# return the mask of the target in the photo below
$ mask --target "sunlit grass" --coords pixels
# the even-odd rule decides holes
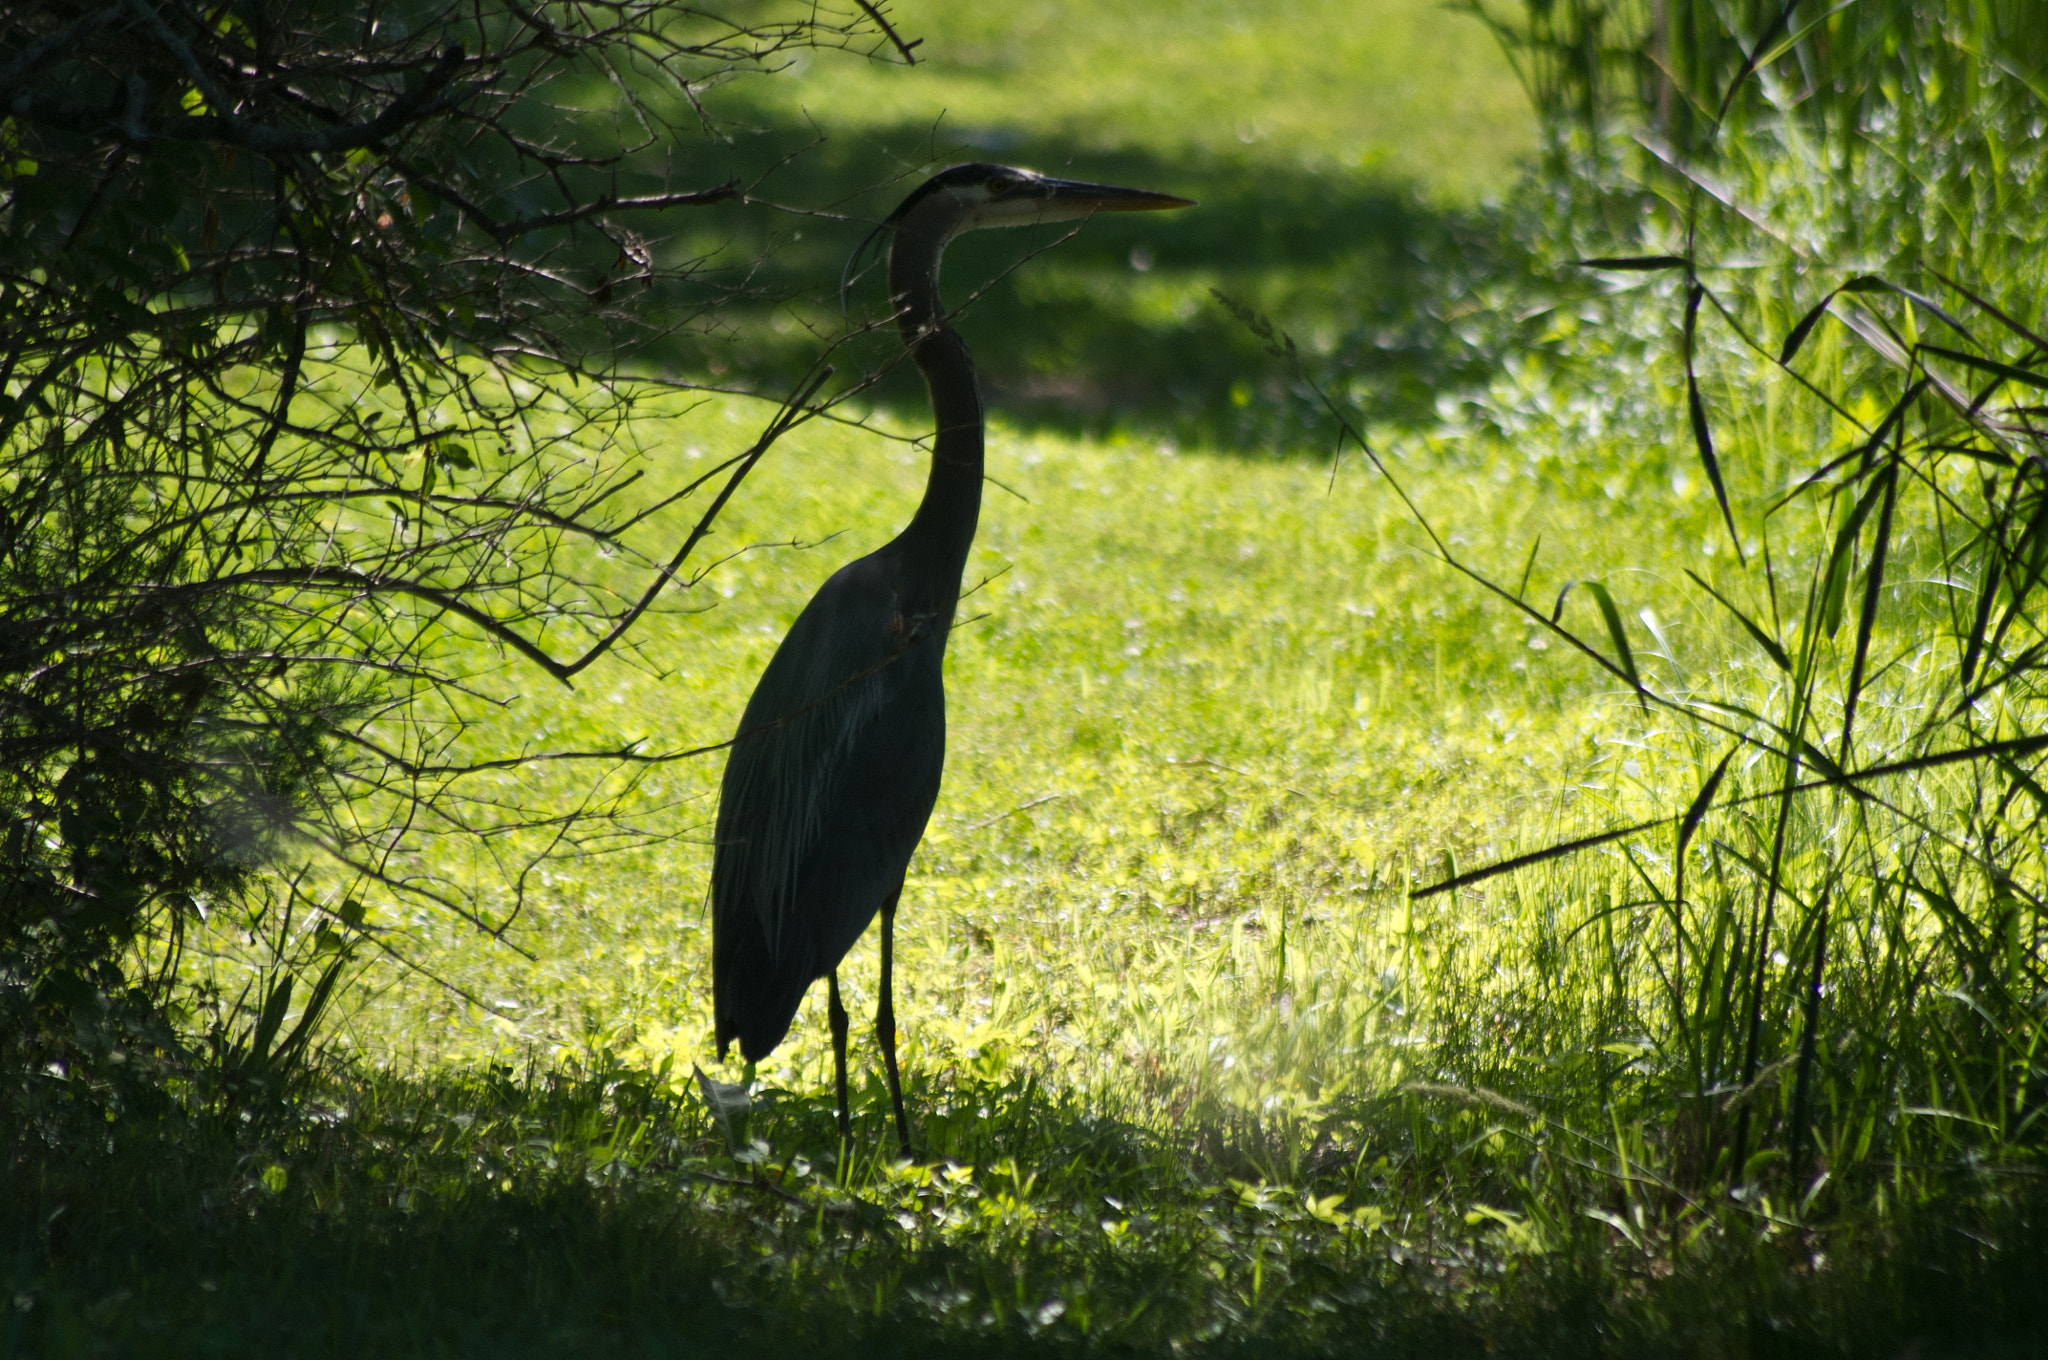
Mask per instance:
[[[1097,445],[996,431],[981,531],[949,660],[949,774],[899,917],[899,1013],[912,1066],[998,1076],[1018,1064],[1141,1118],[1212,1096],[1253,1105],[1289,1091],[1309,1101],[1383,1087],[1401,1065],[1368,1045],[1411,934],[1403,890],[1453,856],[1482,857],[1575,820],[1610,736],[1633,726],[1611,683],[1580,663],[1556,662],[1541,638],[1434,563],[1388,487],[1363,466],[1227,459],[1139,440]],[[423,962],[500,1007],[491,1017],[418,980],[394,983],[348,1029],[365,1052],[440,1060],[612,1049],[642,1065],[711,1063],[706,891],[720,752],[653,771],[639,822],[665,838],[614,857],[550,861],[509,938],[536,962],[425,913],[404,934]],[[569,747],[679,749],[722,741],[788,621],[829,570],[900,528],[921,489],[925,454],[867,431],[811,428],[791,438],[750,482],[720,542],[829,541],[743,552],[682,599],[716,608],[662,617],[641,640],[641,664],[602,666],[569,691],[529,686],[477,748],[538,733]],[[1540,465],[1509,453],[1415,436],[1400,467],[1418,495],[1455,517],[1461,544],[1506,568],[1545,538],[1544,580],[1599,575],[1621,560],[1694,562],[1712,521],[1701,502],[1633,511],[1617,500],[1546,497]],[[813,996],[764,1074],[795,1089],[830,1081],[821,996]],[[686,477],[746,428],[732,411],[676,419],[662,476]],[[844,965],[852,1006],[872,1006],[873,935]],[[558,798],[576,796],[578,776],[531,772],[520,779],[558,779]]]
[[[1364,1325],[1543,1355],[1570,1270],[1680,1272],[1666,1289],[1602,1293],[1596,1315],[1674,1353],[1709,1353],[1733,1322],[1699,1306],[1724,1279],[1810,1302],[1801,1335],[1862,1336],[1887,1326],[1850,1277],[1814,1276],[1688,1204],[1680,1141],[1640,1093],[1669,1034],[1643,1032],[1668,946],[1615,848],[1457,896],[1410,902],[1412,884],[1573,831],[1672,812],[1715,753],[1442,567],[1387,484],[1358,462],[1253,461],[1131,440],[1095,444],[998,428],[968,601],[950,654],[950,772],[899,918],[899,1006],[917,1159],[896,1163],[875,1052],[858,1034],[851,1145],[834,1133],[821,996],[762,1071],[742,1162],[713,1128],[689,1072],[712,1061],[705,897],[718,753],[648,773],[636,820],[657,838],[612,856],[550,860],[502,946],[437,913],[371,915],[390,943],[487,1006],[381,963],[338,1030],[363,1066],[324,1091],[347,1115],[348,1137],[278,1153],[279,1188],[251,1179],[252,1221],[287,1223],[357,1171],[349,1138],[373,1140],[389,1178],[339,1197],[354,1226],[435,1269],[456,1270],[508,1224],[635,1262],[629,1278],[711,1280],[643,1315],[649,1327],[697,1327],[694,1310],[751,1328],[933,1327],[935,1336],[1083,1338],[1151,1347],[1218,1337],[1347,1337]],[[926,455],[877,431],[811,425],[787,440],[750,483],[716,541],[728,559],[642,634],[638,664],[605,663],[568,691],[502,676],[510,707],[468,738],[479,753],[522,743],[677,750],[722,739],[793,614],[834,565],[887,539],[916,504]],[[1714,507],[1682,456],[1584,436],[1588,408],[1531,393],[1529,431],[1390,434],[1391,466],[1458,551],[1512,582],[1541,534],[1531,596],[1601,579],[1627,607],[1645,671],[1673,693],[1704,682],[1759,702],[1774,682],[1736,667],[1725,622],[1682,591],[1683,570],[1727,567]],[[747,443],[763,412],[735,402],[642,420],[655,496]],[[1828,873],[1829,820],[1802,813],[1792,870],[1805,883]],[[557,767],[519,773],[526,795],[567,805],[590,777]],[[843,966],[852,1009],[873,1004],[873,936]],[[1750,501],[1789,468],[1738,454],[1736,494]],[[495,866],[451,853],[405,865],[488,883]],[[1651,875],[1669,873],[1661,831],[1624,848]],[[1922,679],[1904,668],[1885,702],[1909,709]],[[1965,1263],[2001,1298],[1994,1251]],[[1967,794],[1929,780],[1929,806]],[[1731,794],[1770,778],[1738,767]]]
[[[807,57],[803,80],[777,83],[772,93],[789,106],[828,110],[838,127],[926,125],[938,141],[963,140],[997,151],[1016,136],[1063,139],[1079,154],[1142,148],[1153,155],[1240,153],[1328,172],[1369,172],[1460,201],[1502,196],[1535,144],[1534,115],[1507,62],[1480,24],[1446,6],[1407,0],[1250,6],[1215,2],[1041,0],[992,7],[913,1],[889,7],[890,16],[906,37],[921,37],[916,68],[891,67],[831,52]]]

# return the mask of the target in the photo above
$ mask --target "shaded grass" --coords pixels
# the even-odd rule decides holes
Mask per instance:
[[[785,1152],[750,1179],[725,1157],[699,1108],[669,1100],[630,1074],[604,1068],[536,1077],[504,1068],[424,1082],[336,1075],[294,1121],[232,1136],[216,1128],[127,1125],[110,1138],[74,1123],[50,1091],[9,1093],[10,1128],[0,1187],[0,1276],[12,1303],[0,1320],[0,1355],[209,1354],[705,1354],[798,1348],[853,1355],[1057,1353],[1653,1355],[2024,1355],[2043,1341],[2033,1270],[2047,1244],[2038,1196],[1985,1197],[1845,1235],[1822,1266],[1785,1241],[1706,1240],[1680,1254],[1676,1275],[1616,1251],[1589,1219],[1542,1257],[1502,1249],[1496,1223],[1481,1216],[1368,1220],[1299,1196],[1225,1180],[1226,1171],[1022,1082],[958,1080],[937,1095],[985,1106],[1004,1143],[981,1163],[931,1169],[856,1163],[840,1188],[828,1110],[817,1097],[771,1093],[758,1115]],[[1412,1100],[1371,1117],[1383,1155],[1365,1178],[1385,1190],[1438,1169],[1414,1162],[1402,1125],[1434,1118]],[[862,1110],[879,1129],[887,1101],[870,1091]],[[38,1151],[44,1138],[70,1143],[59,1162]]]
[[[956,305],[972,299],[964,320],[989,398],[1011,419],[1070,433],[1144,427],[1184,442],[1266,450],[1294,443],[1306,428],[1283,387],[1262,379],[1257,342],[1208,296],[1212,287],[1289,317],[1319,354],[1346,353],[1345,367],[1388,420],[1433,420],[1439,394],[1482,384],[1522,324],[1503,314],[1502,281],[1529,267],[1495,210],[1425,202],[1418,187],[1372,174],[1304,165],[1239,149],[1170,153],[1144,146],[1082,152],[1057,139],[1020,131],[992,143],[935,142],[924,126],[870,127],[806,151],[762,194],[850,214],[849,219],[780,218],[749,204],[700,210],[676,250],[744,262],[746,284],[779,301],[755,313],[730,312],[732,332],[678,344],[658,359],[724,380],[786,386],[844,326],[836,289],[843,267],[870,231],[931,168],[958,160],[986,159],[1180,193],[1200,200],[1200,208],[1176,215],[1106,216],[1081,228],[978,232],[949,247],[945,289]],[[742,143],[739,173],[751,173],[803,145],[802,132],[783,132]],[[925,396],[914,372],[904,367],[881,387],[880,398],[917,420]],[[885,308],[879,268],[858,279],[847,299],[854,320],[880,320]],[[872,371],[896,356],[887,329],[851,350],[858,367]]]
[[[622,186],[656,190],[681,166],[696,180],[738,179],[754,197],[666,218],[668,262],[702,259],[718,282],[755,292],[762,305],[725,309],[718,337],[681,340],[639,362],[782,391],[844,327],[835,285],[855,247],[924,175],[949,161],[987,159],[1179,192],[1202,200],[1200,211],[1152,221],[1104,218],[1013,274],[1019,259],[1064,233],[988,232],[962,239],[949,253],[950,294],[960,299],[990,284],[972,311],[976,354],[989,390],[1011,419],[1070,433],[1144,427],[1183,441],[1247,449],[1287,445],[1305,429],[1281,387],[1256,381],[1255,344],[1207,298],[1212,286],[1291,316],[1321,353],[1345,353],[1392,419],[1429,419],[1439,392],[1471,385],[1493,369],[1513,321],[1497,317],[1496,281],[1525,267],[1496,213],[1534,142],[1534,118],[1482,25],[1414,0],[1261,8],[1135,4],[1100,7],[1041,2],[983,10],[932,5],[891,13],[907,35],[926,37],[914,69],[828,52],[807,55],[792,76],[723,85],[705,97],[724,134],[622,170]],[[884,401],[919,419],[923,389],[907,368],[881,390]],[[882,287],[872,273],[849,299],[856,320],[883,314]],[[853,352],[860,368],[880,368],[895,353],[888,332]],[[591,109],[608,109],[610,94],[592,90]]]

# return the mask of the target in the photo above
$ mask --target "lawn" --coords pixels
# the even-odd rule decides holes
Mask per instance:
[[[322,1031],[326,1057],[289,1113],[118,1130],[87,1158],[9,1164],[0,1353],[671,1354],[701,1351],[1692,1355],[2032,1353],[2031,1276],[2048,1249],[2039,1208],[2041,788],[2020,767],[2043,717],[2036,580],[2048,555],[2048,499],[2005,443],[2040,438],[2005,388],[2036,380],[2040,347],[2009,314],[2039,307],[2041,226],[1999,195],[1992,310],[1854,277],[1821,258],[1897,275],[1912,212],[1855,218],[1860,169],[1761,127],[1697,194],[1514,189],[1536,152],[1535,121],[1492,39],[1471,17],[1423,0],[1252,6],[1042,3],[890,7],[916,65],[819,52],[788,77],[710,92],[730,139],[691,152],[758,176],[817,132],[823,141],[707,217],[690,247],[735,262],[774,247],[763,306],[723,340],[652,359],[775,390],[839,326],[838,268],[872,224],[932,165],[978,155],[1200,197],[1196,211],[966,241],[947,257],[961,327],[989,379],[989,480],[948,665],[948,774],[898,916],[897,1008],[916,1157],[897,1160],[873,1042],[874,936],[841,966],[855,1028],[854,1137],[836,1135],[823,992],[809,997],[736,1122],[714,1118],[695,1072],[740,1081],[713,1053],[707,887],[722,754],[532,765],[481,776],[472,792],[557,810],[614,799],[626,835],[546,849],[548,832],[416,840],[386,868],[478,905],[478,920],[367,895],[376,941]],[[743,484],[686,584],[571,689],[456,637],[473,692],[443,699],[455,755],[556,748],[678,754],[724,741],[777,642],[821,580],[907,522],[926,475],[922,394],[900,375],[786,436]],[[651,506],[753,443],[772,401],[649,391],[615,447]],[[1926,333],[1943,336],[1942,371],[1992,386],[1960,415],[1885,366]],[[634,589],[688,521],[670,514],[581,575]],[[247,980],[242,941],[219,919],[187,956],[230,995]],[[1515,854],[1633,823],[1634,830],[1504,876],[1431,887]],[[1295,347],[1280,355],[1213,288],[1270,317]],[[888,357],[886,335],[843,352],[841,383]],[[1965,512],[2005,489],[2018,509],[1987,534]],[[1962,741],[2007,742],[1992,765],[1948,759]],[[2011,178],[2035,193],[2048,170],[2015,154]]]
[[[1593,761],[1603,687],[1592,676],[1537,664],[1527,628],[1454,593],[1393,500],[1353,456],[1334,477],[1319,450],[1272,446],[1249,458],[1148,432],[1142,419],[1096,438],[1008,423],[998,394],[989,489],[968,584],[986,579],[951,647],[949,780],[914,871],[906,921],[912,1052],[936,1065],[1007,1052],[1094,1082],[1136,1059],[1192,1072],[1214,1036],[1258,1018],[1298,974],[1342,994],[1378,974],[1398,884],[1417,862],[1503,845],[1525,813],[1555,818],[1552,794]],[[1135,181],[1206,194],[1172,167],[1226,165],[1241,194],[1283,179],[1328,206],[1373,196],[1422,218],[1499,193],[1532,143],[1532,115],[1493,43],[1473,21],[1421,3],[1248,15],[1234,8],[1037,5],[988,14],[938,7],[894,16],[926,41],[915,69],[816,53],[798,78],[757,86],[804,105],[834,139],[875,155],[950,109],[974,155],[1030,145],[1029,164],[1096,175],[1136,157]],[[436,972],[508,1004],[491,1016],[432,988],[396,980],[349,1030],[366,1052],[466,1057],[611,1045],[642,1060],[708,1061],[708,832],[722,760],[716,755],[661,769],[644,788],[649,824],[674,839],[600,860],[552,864],[511,936],[534,962],[430,917],[413,922]],[[776,449],[720,527],[727,549],[765,542],[716,570],[669,615],[641,638],[640,663],[601,667],[571,691],[525,691],[479,750],[543,730],[596,750],[632,738],[669,750],[722,741],[787,623],[834,565],[877,546],[906,522],[923,483],[924,453],[864,430],[810,426]],[[1188,369],[1187,322],[1243,335],[1207,288],[1312,274],[1291,252],[1299,228],[1277,222],[1236,253],[1215,232],[1164,219],[1096,224],[1011,276],[1019,303],[983,298],[961,324],[979,353],[1011,326],[1061,341],[1063,288],[1142,325],[1133,351]],[[1407,453],[1430,493],[1506,562],[1539,533],[1617,562],[1632,551],[1609,533],[1617,502],[1545,503],[1511,455],[1418,434]],[[735,402],[641,421],[653,496],[745,443],[764,413]],[[1096,995],[1136,957],[1198,1010],[1133,1055],[1073,1019],[1127,1022]],[[988,233],[951,253],[956,296],[1016,261],[1020,233]],[[815,1083],[822,1022],[807,1010],[777,1078]],[[1323,272],[1341,272],[1363,229],[1326,218]],[[1040,379],[1090,381],[1086,356],[1032,354]],[[1322,965],[1323,924],[1349,941],[1341,974]],[[1032,290],[1110,231],[1053,294]],[[847,979],[864,1002],[873,972],[869,941]],[[1219,958],[1245,956],[1244,986],[1216,984]],[[885,428],[914,436],[924,413],[880,411]],[[1425,98],[1460,109],[1458,119],[1423,117]],[[1237,385],[1267,380],[1265,364],[1238,369]]]
[[[1473,353],[1468,316],[1505,266],[1492,217],[1535,149],[1535,117],[1498,48],[1476,20],[1419,0],[1377,0],[1369,5],[913,5],[893,14],[924,42],[912,67],[828,50],[799,58],[792,78],[733,82],[705,96],[721,135],[678,147],[675,158],[703,181],[731,176],[749,188],[748,202],[694,211],[675,252],[744,271],[749,284],[776,301],[736,317],[738,342],[696,341],[656,356],[783,391],[845,321],[880,311],[875,275],[842,300],[835,286],[853,249],[923,176],[946,164],[980,158],[1199,198],[1203,210],[1141,221],[1106,219],[1019,271],[1019,259],[1064,233],[984,233],[957,241],[947,257],[956,298],[973,297],[975,357],[998,408],[1037,427],[1094,435],[1134,422],[1184,443],[1266,450],[1309,436],[1255,396],[1258,345],[1207,297],[1211,287],[1285,314],[1300,336],[1326,353],[1368,335],[1364,362],[1383,402],[1405,419],[1429,415],[1437,392],[1485,366]],[[915,421],[924,409],[922,389],[907,369],[883,387],[881,397]],[[878,367],[887,345],[853,350],[863,369]]]
[[[1197,1083],[1219,1068],[1253,1101],[1265,1079],[1311,1091],[1365,1077],[1355,1035],[1332,1053],[1242,1051],[1275,1042],[1270,1007],[1301,991],[1329,1000],[1333,1038],[1377,1003],[1402,930],[1402,884],[1453,854],[1482,857],[1616,796],[1596,771],[1616,763],[1599,734],[1627,729],[1612,685],[1585,667],[1551,663],[1533,630],[1452,583],[1382,483],[1358,465],[1216,456],[1136,437],[1090,443],[999,428],[990,449],[990,488],[960,627],[949,651],[949,777],[906,891],[904,1025],[914,1064],[1020,1061],[1086,1087],[1115,1086],[1133,1064]],[[661,768],[642,789],[651,821],[676,839],[610,857],[551,864],[509,938],[536,958],[486,946],[460,924],[420,918],[434,968],[510,1005],[489,1016],[417,980],[385,993],[349,1030],[367,1051],[475,1058],[609,1045],[641,1062],[710,1063],[706,845],[721,763],[715,755]],[[698,586],[711,611],[667,616],[641,640],[645,665],[602,667],[572,691],[526,688],[500,733],[544,732],[596,750],[634,739],[673,750],[722,740],[785,627],[835,561],[875,546],[907,518],[923,483],[923,453],[860,431],[800,432],[761,471],[724,536],[733,545],[791,537],[821,546],[755,548]],[[1411,454],[1421,494],[1456,516],[1461,533],[1502,564],[1520,559],[1537,534],[1564,545],[1545,573],[1594,576],[1636,549],[1675,576],[1711,530],[1711,502],[1635,516],[1615,500],[1548,499],[1540,472],[1508,453],[1417,438]],[[820,995],[767,1071],[787,1086],[830,1080]],[[848,964],[852,995],[867,1004],[874,971],[872,935]],[[681,474],[703,458],[703,424],[678,422]]]
[[[1361,175],[1408,187],[1427,201],[1463,204],[1503,196],[1536,146],[1533,112],[1504,58],[1476,22],[1448,7],[1396,0],[1255,7],[1209,2],[1173,5],[1136,0],[1107,4],[1036,0],[989,9],[917,1],[888,11],[904,35],[924,38],[915,68],[871,62],[843,52],[806,57],[799,80],[763,85],[785,114],[810,109],[832,136],[866,141],[920,128],[928,146],[954,144],[996,158],[1023,141],[1063,144],[1077,166],[1088,156],[1128,152],[1171,161],[1236,159],[1271,170],[1298,169],[1340,180]]]

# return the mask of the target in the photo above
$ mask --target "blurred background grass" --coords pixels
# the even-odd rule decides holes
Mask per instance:
[[[958,301],[983,288],[969,326],[986,389],[1009,418],[1080,434],[1138,425],[1184,440],[1253,450],[1302,433],[1305,424],[1252,372],[1258,345],[1207,294],[1212,287],[1288,316],[1301,341],[1358,369],[1391,415],[1426,418],[1443,391],[1484,379],[1500,347],[1470,319],[1492,302],[1483,289],[1515,251],[1495,212],[1536,147],[1536,120],[1506,61],[1476,21],[1435,5],[1381,0],[1374,3],[1271,6],[1034,3],[996,7],[912,5],[891,13],[904,32],[924,38],[912,67],[831,51],[804,55],[790,78],[732,83],[705,96],[724,136],[680,152],[694,177],[738,177],[761,201],[691,211],[673,248],[759,290],[761,308],[733,315],[728,333],[645,357],[724,380],[787,385],[842,325],[837,281],[859,242],[926,173],[952,162],[980,159],[1177,192],[1201,200],[1201,211],[1148,220],[1105,218],[1066,241],[1060,229],[972,234],[948,251],[948,293]],[[882,399],[908,416],[922,410],[922,385],[906,370],[883,387]],[[869,273],[848,299],[856,318],[884,313],[879,274]],[[870,370],[894,352],[887,335],[854,351]],[[1058,250],[1009,273],[1029,253],[1057,240]]]
[[[1445,7],[1394,0],[1261,5],[1033,0],[997,7],[963,7],[918,0],[889,10],[900,30],[923,40],[916,69],[875,63],[841,51],[807,54],[793,81],[755,85],[784,121],[805,112],[850,135],[887,135],[910,126],[992,153],[1025,138],[1068,146],[1074,156],[1138,151],[1164,159],[1236,157],[1248,165],[1377,176],[1433,202],[1464,205],[1502,196],[1535,146],[1534,113],[1501,52],[1476,35],[1474,21]]]

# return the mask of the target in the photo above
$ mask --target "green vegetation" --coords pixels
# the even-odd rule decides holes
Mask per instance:
[[[376,863],[399,840],[437,826],[520,821],[502,796],[480,813],[438,769],[439,692],[460,692],[480,635],[563,679],[611,645],[637,610],[563,574],[555,546],[625,532],[605,515],[616,461],[595,457],[631,418],[612,377],[620,350],[704,320],[665,312],[680,293],[712,311],[733,294],[686,261],[667,270],[629,221],[731,195],[715,185],[616,198],[618,157],[703,131],[699,118],[665,124],[650,100],[757,70],[792,49],[858,34],[814,17],[740,29],[641,0],[548,26],[519,6],[381,12],[360,3],[268,10],[35,5],[0,12],[0,83],[11,91],[0,138],[0,1068],[103,1067],[118,1050],[127,1094],[149,1104],[178,1050],[185,932],[232,917],[270,938],[278,968],[205,1025],[206,1043],[238,1049],[239,1011],[250,1021],[230,1089],[298,1062],[320,1006],[280,1033],[296,973],[326,954],[310,997],[331,997],[337,953],[360,941],[361,907],[297,863],[312,858],[405,896]],[[610,79],[644,92],[620,102],[632,134],[560,133],[551,116],[562,95]],[[604,811],[585,804],[569,818],[587,830]],[[560,808],[533,811],[561,831]]]
[[[1460,217],[1489,175],[1445,174],[1426,193],[1376,175],[1430,173],[1408,150],[1345,163],[1305,96],[1235,157],[1244,204],[1278,184],[1314,185],[1283,205],[1381,202],[1472,244],[1470,314],[1426,296],[1447,276],[1418,269],[1413,315],[1469,332],[1468,364],[1388,372],[1329,285],[1357,256],[1244,251],[1164,225],[1092,224],[969,314],[969,340],[1008,317],[1055,345],[1062,297],[1087,296],[1086,343],[1140,348],[1235,326],[1218,424],[1104,400],[1077,417],[996,424],[982,531],[952,652],[949,778],[899,918],[898,1003],[918,1163],[892,1163],[880,1075],[856,1076],[854,1141],[834,1132],[822,997],[810,998],[738,1129],[710,1117],[690,1070],[709,1061],[707,876],[718,757],[623,767],[604,785],[564,764],[506,772],[523,800],[565,807],[602,794],[651,837],[592,843],[507,878],[547,828],[392,864],[468,894],[501,941],[445,914],[372,902],[365,925],[390,947],[335,1004],[320,1065],[241,1121],[187,1092],[153,1121],[105,1125],[46,1072],[8,1097],[31,1114],[0,1172],[0,1253],[15,1300],[0,1346],[27,1353],[168,1352],[667,1353],[775,1346],[889,1355],[1034,1348],[1390,1354],[2034,1354],[2044,1341],[2035,1277],[2048,1253],[2040,746],[2048,497],[2038,466],[2048,248],[2044,76],[1996,49],[2004,9],[1924,4],[1882,22],[1928,25],[1939,50],[1837,38],[1867,61],[1813,120],[1777,79],[1680,172],[1591,126],[1551,140],[1552,174],[1493,217]],[[883,405],[869,427],[809,424],[776,447],[718,529],[727,558],[570,691],[480,663],[457,754],[521,746],[677,751],[722,740],[787,622],[829,568],[895,532],[923,483],[916,415]],[[1030,45],[984,18],[903,15],[906,32],[979,47],[920,78],[824,60],[792,86],[827,126],[885,146],[943,101],[978,127],[1021,98],[1017,151],[1077,141],[1088,171],[1200,193],[1172,175],[1307,45],[1349,63],[1340,17],[1173,23],[1134,5],[1102,16],[1123,47],[1161,52],[1156,100],[1054,5],[1016,12]],[[638,416],[648,505],[750,444],[761,417],[747,402],[662,399]],[[191,980],[232,992],[247,974],[240,942],[221,926],[193,943]],[[1301,340],[1290,361],[1202,292],[1218,283]],[[1420,146],[1410,122],[1361,100],[1348,125]],[[1481,876],[1494,861],[1633,827],[1509,875]],[[873,1002],[871,941],[843,973],[856,1019]],[[574,568],[599,587],[632,579],[629,563],[592,556]],[[1290,428],[1318,438],[1246,458],[1239,441]],[[955,290],[1003,258],[959,253]],[[1725,46],[1687,69],[1732,79]],[[1522,272],[1587,256],[1608,268]]]
[[[1184,5],[1033,0],[992,11],[921,1],[890,8],[900,30],[923,38],[917,70],[879,66],[842,51],[809,56],[803,80],[761,91],[791,109],[817,110],[835,136],[922,127],[995,153],[1019,137],[1058,139],[1075,158],[1127,150],[1163,158],[1212,158],[1236,144],[1248,160],[1334,172],[1375,172],[1451,202],[1499,196],[1536,143],[1525,96],[1498,51],[1475,38],[1470,20],[1442,9],[1391,0],[1352,5],[1325,0],[1255,12],[1213,0]]]
[[[675,345],[662,351],[726,376],[785,386],[843,326],[836,283],[853,248],[925,172],[956,160],[994,160],[1187,193],[1203,210],[1156,222],[1100,220],[1069,241],[1058,231],[969,235],[950,248],[948,270],[962,298],[986,285],[971,310],[975,355],[996,408],[1036,427],[1097,434],[1134,421],[1185,444],[1269,450],[1322,439],[1255,371],[1258,345],[1206,296],[1212,286],[1287,317],[1304,340],[1359,367],[1391,414],[1428,420],[1438,392],[1472,382],[1494,362],[1512,323],[1487,316],[1516,251],[1494,219],[1536,143],[1534,119],[1506,61],[1470,19],[1411,0],[1276,6],[1089,4],[1036,0],[997,7],[916,3],[894,13],[904,34],[924,36],[915,67],[868,62],[847,51],[808,54],[792,80],[735,83],[707,96],[733,138],[701,154],[765,201],[805,209],[803,217],[764,213],[755,202],[693,214],[686,247],[733,265],[773,300],[739,325],[737,343]],[[924,410],[922,385],[905,369],[879,395],[914,423]],[[850,297],[855,317],[880,313],[880,288],[872,279]],[[855,352],[870,369],[894,351],[888,334]],[[1058,248],[1016,270],[1019,259],[1058,240]]]

